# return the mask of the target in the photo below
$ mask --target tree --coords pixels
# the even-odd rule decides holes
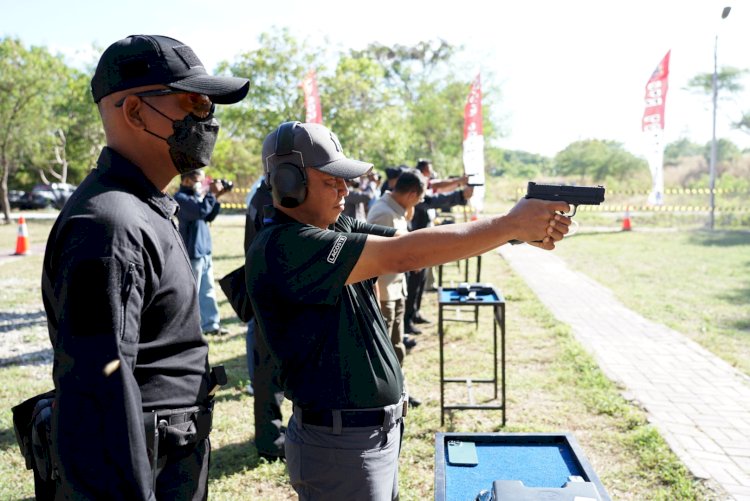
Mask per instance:
[[[717,89],[720,95],[724,95],[736,93],[745,89],[740,80],[747,74],[747,70],[730,67],[722,67],[717,72]],[[691,78],[688,82],[687,88],[711,96],[713,92],[713,73],[701,73]]]
[[[717,166],[720,164],[728,164],[733,162],[740,158],[742,155],[738,147],[731,141],[721,138],[717,139],[716,148],[716,156]],[[707,163],[710,162],[711,146],[711,142],[708,142],[703,149],[703,156]]]
[[[77,185],[95,165],[102,147],[106,142],[98,111],[91,95],[90,86],[90,74],[75,69],[67,68],[67,79],[54,103],[53,110],[55,122],[53,149],[54,154],[51,159],[45,159],[47,163],[45,173],[59,182],[71,182]]]
[[[625,150],[620,143],[614,141],[591,139],[572,143],[554,157],[554,172],[559,175],[568,176],[579,176],[582,182],[590,179],[595,182],[600,182],[611,176],[621,180],[632,173],[648,167],[645,160],[638,158]]]
[[[8,180],[11,172],[24,170],[27,164],[32,164],[53,151],[45,151],[45,146],[50,144],[54,127],[52,103],[57,91],[65,87],[66,67],[60,57],[52,56],[45,48],[37,47],[25,48],[18,39],[4,38],[0,40],[0,200],[6,224],[10,223],[9,203],[7,198]]]
[[[398,105],[404,108],[408,117],[408,128],[403,133],[411,136],[412,146],[407,153],[406,162],[411,163],[419,157],[429,157],[440,171],[450,174],[457,174],[462,171],[463,109],[473,74],[457,68],[456,57],[462,48],[451,45],[443,39],[418,42],[415,46],[371,44],[363,51],[351,51],[352,57],[365,57],[378,62],[384,71],[384,85],[393,92],[388,95]],[[494,98],[500,94],[496,87],[486,85],[486,78],[483,93],[484,140],[488,142],[499,133],[491,118]]]
[[[221,131],[212,155],[210,173],[212,178],[233,179],[249,187],[262,173],[260,159],[260,152],[261,144],[259,140],[243,140],[231,137]]]
[[[732,67],[722,67],[717,73],[717,96],[722,100],[726,100],[734,94],[736,94],[744,90],[744,86],[741,81],[748,73],[748,69],[740,69]],[[688,88],[709,96],[713,96],[713,73],[700,73],[689,80],[688,84]],[[750,112],[742,112],[740,118],[732,123],[733,127],[746,133],[750,133]]]
[[[494,147],[486,147],[486,162],[492,175],[528,179],[532,179],[541,174],[551,173],[552,169],[552,162],[550,158],[540,155],[518,150],[510,150]]]
[[[693,142],[686,138],[682,138],[677,141],[667,144],[664,151],[664,158],[665,164],[669,164],[676,165],[679,161],[680,158],[700,155],[703,153],[703,146]]]
[[[398,44],[388,46],[377,43],[373,43],[363,50],[351,50],[351,58],[367,58],[377,61],[384,70],[385,84],[397,93],[404,103],[417,101],[420,96],[418,90],[423,84],[434,81],[435,73],[451,61],[458,49],[442,39],[430,41],[422,41],[411,47]]]
[[[259,36],[259,48],[241,55],[233,63],[223,62],[218,71],[251,79],[250,93],[244,101],[221,112],[219,118],[229,138],[243,144],[221,149],[219,155],[224,165],[241,164],[228,158],[232,153],[242,151],[259,158],[261,140],[284,120],[304,119],[303,95],[298,85],[311,68],[317,71],[324,124],[337,133],[347,154],[375,163],[380,168],[413,162],[419,157],[428,157],[447,175],[461,172],[463,109],[472,75],[465,71],[457,78],[454,58],[458,50],[443,40],[421,42],[413,46],[372,44],[365,49],[328,56],[294,39],[288,29]],[[497,130],[492,122],[489,107],[497,94],[490,86],[485,91],[485,137],[490,138]],[[323,60],[333,62],[333,71],[326,71]]]
[[[383,84],[384,74],[383,68],[375,61],[366,57],[342,56],[339,60],[333,75],[321,78],[321,100],[324,104],[324,121],[338,136],[347,154],[371,162],[382,168],[402,163],[413,140],[405,110],[393,103],[392,92]]]
[[[218,72],[250,79],[249,93],[243,101],[220,111],[219,118],[223,130],[222,135],[245,144],[224,149],[224,154],[236,149],[244,152],[241,161],[231,161],[227,158],[222,158],[222,162],[236,164],[239,174],[259,176],[262,172],[260,160],[262,140],[282,122],[290,120],[304,120],[303,96],[298,86],[309,69],[323,66],[316,63],[322,55],[293,38],[288,28],[260,34],[258,49],[240,54],[233,63],[223,61],[218,68]],[[254,160],[251,165],[244,165],[248,151]]]

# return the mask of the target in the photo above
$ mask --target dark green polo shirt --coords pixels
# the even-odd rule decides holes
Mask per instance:
[[[266,226],[257,236],[248,253],[246,274],[248,289],[260,330],[281,368],[281,380],[286,396],[302,408],[321,410],[377,407],[398,403],[403,387],[403,376],[374,293],[374,278],[348,286],[345,282],[358,260],[369,234],[392,236],[395,232],[394,228],[372,225],[342,215],[332,229],[323,229],[300,223],[277,211],[266,222]]]

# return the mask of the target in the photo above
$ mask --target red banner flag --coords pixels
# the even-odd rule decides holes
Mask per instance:
[[[664,115],[665,106],[668,84],[670,49],[654,71],[645,88],[645,109],[642,121],[642,130],[647,131],[655,128],[664,129],[665,120]]]
[[[663,159],[665,146],[663,141],[665,122],[665,108],[668,85],[670,50],[666,54],[654,71],[646,85],[645,92],[645,109],[642,120],[642,129],[646,143],[646,156],[652,176],[652,188],[648,198],[650,204],[663,205],[664,199]]]
[[[322,124],[322,114],[315,71],[311,70],[305,77],[301,85],[303,86],[306,115],[305,121],[309,123],[317,123]]]
[[[465,107],[464,112],[464,140],[473,135],[483,136],[482,114],[481,81],[479,73],[472,83]]]

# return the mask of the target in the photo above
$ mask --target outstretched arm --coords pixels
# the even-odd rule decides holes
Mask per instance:
[[[358,262],[348,278],[347,283],[354,283],[387,273],[398,273],[433,266],[483,253],[515,239],[527,242],[547,250],[554,249],[555,245],[568,232],[569,218],[560,215],[556,212],[569,210],[568,203],[521,199],[508,214],[470,222],[426,228],[390,238],[384,238],[370,235]]]

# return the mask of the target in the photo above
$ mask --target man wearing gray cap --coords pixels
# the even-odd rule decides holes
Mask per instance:
[[[165,190],[176,175],[208,165],[220,126],[213,116],[215,104],[232,104],[244,98],[250,85],[246,79],[210,76],[190,47],[172,38],[154,35],[133,35],[114,43],[103,52],[90,85],[102,119],[107,143],[95,167],[68,201],[50,232],[43,265],[42,292],[54,354],[53,376],[56,393],[51,425],[52,463],[58,472],[56,499],[152,500],[157,499],[206,499],[213,395],[222,382],[221,371],[209,370],[207,341],[201,332],[197,293],[189,258],[176,224],[177,203]]]
[[[449,262],[485,252],[515,238],[549,250],[567,233],[570,219],[555,212],[569,210],[566,203],[523,199],[507,214],[468,223],[429,228],[409,233],[398,233],[394,228],[372,225],[342,215],[347,191],[345,180],[360,176],[372,169],[372,164],[346,158],[336,135],[320,124],[286,122],[264,139],[262,159],[274,201],[265,214],[265,226],[249,249],[246,265],[247,286],[260,331],[280,366],[282,387],[294,406],[286,433],[285,450],[291,483],[301,499],[393,500],[398,498],[398,458],[408,399],[403,391],[403,376],[374,292],[376,277]]]

